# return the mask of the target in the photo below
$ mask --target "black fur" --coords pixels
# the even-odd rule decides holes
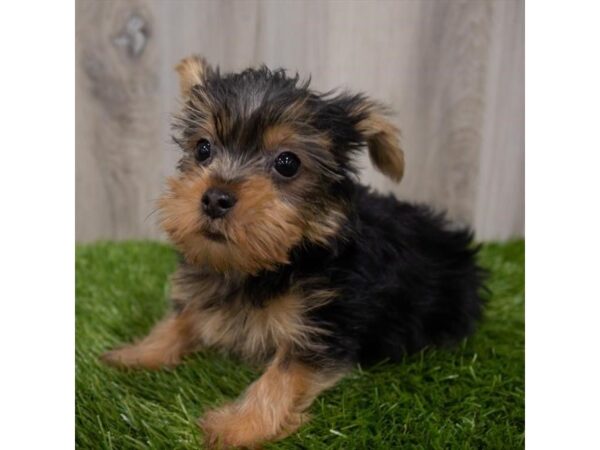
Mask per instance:
[[[354,362],[370,363],[385,358],[397,360],[407,353],[411,353],[432,345],[451,344],[471,334],[483,308],[480,293],[484,273],[475,262],[476,247],[471,245],[472,237],[468,230],[451,231],[442,216],[434,214],[427,207],[399,202],[390,196],[381,197],[359,187],[356,197],[356,216],[350,226],[352,238],[343,243],[338,255],[330,260],[324,269],[332,286],[340,292],[339,298],[313,313],[313,321],[326,324],[333,331],[327,338],[327,357]]]

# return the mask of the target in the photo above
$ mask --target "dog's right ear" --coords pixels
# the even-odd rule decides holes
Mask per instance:
[[[181,95],[183,99],[189,98],[192,88],[197,85],[202,85],[204,82],[204,77],[210,67],[204,58],[197,55],[193,55],[181,60],[175,68],[179,75],[180,89]]]

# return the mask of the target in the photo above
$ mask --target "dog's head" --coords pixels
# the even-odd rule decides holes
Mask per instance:
[[[361,95],[315,93],[296,77],[288,77],[283,70],[249,69],[237,74],[222,75],[199,57],[189,57],[177,66],[184,106],[174,125],[174,139],[183,151],[178,175],[168,180],[168,189],[160,201],[163,228],[189,261],[199,264],[207,264],[220,271],[237,270],[253,274],[287,263],[291,249],[305,241],[325,245],[340,229],[351,206],[351,192],[356,170],[353,166],[353,157],[366,146],[373,164],[382,172],[398,182],[402,176],[404,165],[403,154],[399,146],[397,129],[385,118],[385,109]]]

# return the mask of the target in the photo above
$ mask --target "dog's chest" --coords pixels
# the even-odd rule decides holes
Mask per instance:
[[[264,306],[256,306],[241,297],[229,302],[201,309],[198,315],[197,326],[197,333],[203,345],[235,353],[244,359],[252,361],[262,361],[271,356],[278,347],[289,346],[303,342],[307,337],[310,328],[304,322],[302,303],[301,299],[295,295],[287,294],[270,300]]]
[[[319,291],[316,295],[292,290],[286,281],[286,277],[276,273],[259,279],[250,280],[242,278],[220,276],[189,265],[181,265],[172,278],[171,297],[176,309],[193,314],[194,334],[203,346],[212,347],[237,354],[244,359],[252,361],[263,361],[271,356],[275,350],[284,347],[306,348],[311,345],[312,339],[319,332],[307,319],[308,311],[329,298],[329,292]]]

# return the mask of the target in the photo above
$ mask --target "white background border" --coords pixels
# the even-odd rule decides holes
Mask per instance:
[[[1,285],[0,296],[0,400],[1,416],[0,449],[68,449],[74,447],[74,113],[74,1],[14,1],[2,3],[0,18],[0,112],[1,145],[0,154],[0,235],[2,239],[0,262]]]
[[[526,444],[529,449],[576,449],[599,448],[600,326],[600,245],[600,6],[599,2],[536,1],[526,0]]]
[[[533,449],[600,448],[598,429],[600,394],[599,340],[600,319],[600,3],[594,2],[526,1],[526,113],[527,363],[527,447]],[[0,21],[0,47],[4,67],[0,70],[1,122],[2,136],[0,190],[0,233],[2,237],[0,339],[1,374],[0,392],[2,419],[0,448],[68,449],[74,445],[74,2],[11,2],[3,5]]]

